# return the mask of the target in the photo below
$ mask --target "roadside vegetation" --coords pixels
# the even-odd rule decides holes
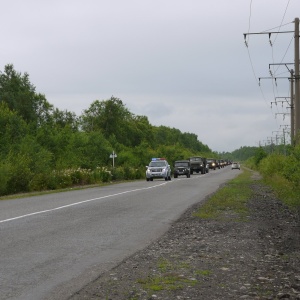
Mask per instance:
[[[162,258],[158,260],[157,269],[158,271],[156,275],[148,276],[147,277],[138,279],[137,282],[147,291],[151,292],[156,292],[165,290],[168,291],[172,291],[182,289],[187,286],[195,286],[198,282],[194,277],[190,277],[190,278],[183,276],[181,272],[186,269],[191,269],[190,263],[186,262],[173,262]],[[198,271],[197,275],[198,274],[202,271]]]
[[[256,148],[254,152],[252,147],[241,147],[240,152],[236,149],[235,155],[232,159],[237,161],[237,157],[242,157],[247,158],[243,163],[244,166],[249,168],[243,168],[243,173],[227,183],[224,187],[221,188],[206,201],[204,205],[194,215],[201,218],[206,219],[226,220],[227,219],[239,221],[246,220],[248,212],[246,203],[251,196],[250,184],[254,181],[251,177],[252,170],[257,171],[261,174],[263,183],[269,185],[275,193],[277,197],[292,209],[300,209],[300,145],[293,148],[289,146],[284,148],[281,146],[272,149],[260,147]]]
[[[73,112],[59,110],[49,103],[44,95],[36,92],[36,87],[30,82],[28,73],[22,74],[17,72],[12,65],[6,65],[3,72],[0,71],[0,196],[30,192],[61,189],[115,181],[140,179],[145,177],[145,167],[153,157],[166,157],[171,166],[175,160],[184,159],[195,155],[218,158],[218,154],[213,152],[208,146],[199,141],[197,135],[190,133],[182,133],[179,129],[162,126],[152,126],[146,116],[136,115],[129,111],[120,99],[115,97],[105,100],[96,100],[78,116]],[[113,162],[110,156],[113,151],[118,155]]]
[[[245,162],[245,165],[259,172],[263,177],[264,182],[273,188],[279,199],[280,199],[291,208],[298,209],[300,208],[300,145],[293,148],[289,147],[288,150],[281,153],[275,149],[271,152],[268,153],[265,148],[261,147],[257,149],[256,154]]]
[[[247,202],[251,195],[250,183],[252,182],[251,176],[251,172],[249,170],[245,170],[241,174],[227,183],[208,199],[194,215],[203,219],[215,219],[220,220],[241,221],[246,220],[248,213]]]

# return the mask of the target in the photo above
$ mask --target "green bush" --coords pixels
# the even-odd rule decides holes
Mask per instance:
[[[112,180],[112,173],[108,168],[104,167],[97,167],[95,171],[94,169],[93,175],[94,181],[95,183],[104,182],[108,182]]]
[[[260,171],[263,176],[271,176],[275,174],[278,174],[283,175],[284,171],[285,164],[286,158],[285,156],[278,154],[272,154],[268,156],[260,161],[259,168]]]
[[[57,171],[55,170],[52,172],[53,180],[51,180],[51,182],[53,185],[54,189],[64,188],[71,187],[73,183],[72,180],[69,170],[63,170]]]
[[[141,179],[143,175],[142,174],[141,170],[140,169],[127,166],[125,166],[123,167],[124,171],[124,179],[127,180]]]
[[[116,167],[112,169],[112,179],[115,180],[123,180],[124,178],[124,168],[122,167]]]
[[[259,169],[258,168],[257,164],[256,166],[255,158],[253,157],[251,157],[249,158],[242,164],[249,168],[255,170]]]
[[[287,158],[284,173],[285,177],[294,184],[295,188],[300,188],[300,145],[297,145],[291,152],[291,153]]]
[[[0,164],[0,196],[5,195],[6,195],[8,191],[7,186],[8,183],[10,178],[10,169],[11,167],[8,163],[2,162]]]
[[[27,155],[21,154],[13,154],[11,153],[9,158],[10,162],[10,174],[9,178],[7,182],[7,193],[10,194],[24,192],[28,192],[29,190],[29,183],[31,180],[33,176],[33,174],[30,168],[31,160]]]
[[[298,146],[292,150],[289,156],[278,154],[272,154],[262,159],[259,164],[258,169],[261,174],[262,174],[265,181],[267,183],[271,186],[276,193],[279,198],[288,205],[292,207],[300,207],[300,196],[299,198],[300,190],[300,146]]]
[[[57,188],[57,187],[55,183],[55,179],[52,175],[52,174],[48,172],[43,172],[45,173],[41,173],[35,174],[29,184],[29,191],[38,191],[53,190]]]
[[[265,151],[262,147],[259,147],[256,152],[253,161],[256,166],[258,166],[263,159],[267,157],[267,153]]]

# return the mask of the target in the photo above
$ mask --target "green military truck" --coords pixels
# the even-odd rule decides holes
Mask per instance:
[[[207,162],[206,158],[205,158],[198,156],[194,156],[196,157],[191,157],[189,158],[190,164],[190,172],[192,175],[195,171],[197,173],[201,172],[201,174],[203,174],[207,173]]]

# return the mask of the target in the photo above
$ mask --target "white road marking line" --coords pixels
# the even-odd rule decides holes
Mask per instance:
[[[11,221],[27,217],[53,211],[58,210],[69,207],[82,204],[85,203],[94,201],[107,198],[116,196],[120,195],[137,191],[145,190],[154,188],[159,187],[163,185],[165,185],[169,182],[165,182],[157,185],[143,188],[131,190],[126,191],[118,193],[91,199],[85,200],[78,202],[62,206],[54,208],[41,211],[39,211],[23,215],[7,219],[3,220],[0,220],[0,223],[8,222]]]

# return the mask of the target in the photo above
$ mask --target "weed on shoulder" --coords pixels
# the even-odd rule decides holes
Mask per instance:
[[[251,190],[250,185],[252,181],[251,176],[251,172],[247,170],[243,170],[245,171],[237,177],[228,182],[224,187],[220,189],[207,200],[193,215],[200,218],[205,219],[229,220],[232,221],[243,221],[247,220],[248,210],[247,205],[246,205],[252,194]]]

